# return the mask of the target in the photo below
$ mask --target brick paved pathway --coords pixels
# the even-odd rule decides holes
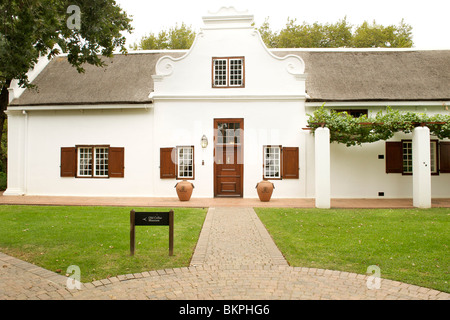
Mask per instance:
[[[192,259],[190,267],[160,270],[119,276],[81,285],[81,290],[66,288],[66,278],[62,276],[0,253],[0,299],[160,299],[190,299],[194,300],[215,299],[254,299],[259,300],[270,299],[274,300],[301,299],[433,299],[450,300],[450,294],[389,280],[381,279],[381,288],[368,290],[367,286],[368,276],[351,273],[311,268],[289,267],[252,208],[210,208],[203,226],[198,244]]]

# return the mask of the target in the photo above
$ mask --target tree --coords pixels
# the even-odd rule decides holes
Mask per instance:
[[[194,41],[196,34],[192,29],[191,26],[186,26],[183,22],[179,28],[176,23],[175,27],[170,28],[168,31],[164,30],[160,31],[157,37],[154,32],[142,37],[139,43],[135,43],[130,47],[135,50],[144,50],[167,49],[189,49]]]
[[[335,23],[321,24],[317,22],[310,24],[303,22],[303,24],[298,24],[295,19],[288,19],[285,27],[277,33],[271,30],[268,17],[259,29],[258,29],[266,45],[270,48],[327,48],[356,47],[360,48],[367,47],[412,47],[413,43],[412,38],[412,27],[402,20],[398,26],[392,25],[385,27],[374,22],[371,26],[369,23],[365,22],[355,28],[345,18]]]
[[[400,48],[407,47],[412,47],[413,43],[412,38],[412,27],[406,24],[402,18],[399,26],[392,25],[385,27],[381,25],[377,25],[374,20],[371,26],[366,21],[355,30],[352,41],[353,46],[358,48],[371,47],[393,47]]]
[[[277,43],[279,48],[296,48],[300,47],[319,48],[328,48],[343,47],[347,45],[352,37],[351,27],[345,18],[334,24],[320,24],[316,22],[311,25],[304,22],[302,25],[296,24],[296,20],[288,19],[288,21],[285,28],[280,31],[277,37],[278,39]]]
[[[7,0],[0,3],[0,131],[0,142],[6,117],[4,112],[7,107],[9,98],[8,89],[13,79],[18,79],[20,87],[33,88],[27,76],[27,72],[34,67],[40,57],[45,56],[50,58],[58,54],[62,51],[68,53],[68,61],[80,72],[84,72],[83,64],[87,63],[97,66],[105,66],[101,56],[112,56],[113,51],[118,47],[122,52],[126,52],[125,44],[126,38],[120,33],[124,31],[132,32],[131,20],[113,0]]]

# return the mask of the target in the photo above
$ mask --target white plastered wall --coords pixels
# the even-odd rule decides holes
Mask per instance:
[[[244,122],[244,175],[243,182],[245,198],[253,198],[257,197],[255,185],[262,180],[263,170],[263,145],[282,145],[288,147],[299,147],[300,155],[300,168],[306,168],[305,159],[304,137],[300,133],[298,122],[302,117],[305,109],[300,102],[252,101],[233,102],[225,101],[202,101],[180,102],[166,101],[155,103],[155,118],[159,119],[155,124],[155,141],[154,163],[158,163],[158,166],[154,166],[155,186],[155,196],[174,196],[176,180],[172,179],[159,179],[159,148],[194,145],[195,155],[195,180],[192,181],[195,186],[193,196],[200,197],[214,197],[214,160],[213,156],[214,148],[214,118],[243,118]],[[273,180],[276,187],[272,197],[297,198],[306,197],[306,170],[300,170],[300,178],[287,180]],[[208,146],[204,149],[199,145],[203,134],[208,138]],[[272,114],[275,107],[278,114]],[[289,113],[289,117],[282,116]]]
[[[151,169],[153,129],[153,112],[152,108],[132,109],[124,109],[109,110],[29,111],[25,113],[9,110],[8,142],[9,146],[8,165],[8,187],[4,194],[53,195],[108,196],[149,196],[153,194],[153,178]],[[74,147],[78,145],[107,145],[125,148],[125,178],[84,178],[60,177],[60,161],[61,147]]]

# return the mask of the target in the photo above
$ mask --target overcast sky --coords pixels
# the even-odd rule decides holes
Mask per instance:
[[[133,25],[135,29],[132,35],[127,35],[128,44],[132,44],[146,34],[151,32],[157,34],[160,30],[167,29],[183,22],[190,26],[195,30],[199,30],[203,25],[202,16],[207,15],[209,11],[216,12],[221,6],[233,6],[240,11],[248,10],[249,13],[254,15],[256,26],[260,26],[268,16],[272,31],[278,31],[284,27],[288,18],[297,19],[298,23],[307,22],[334,23],[346,16],[348,22],[356,26],[366,20],[370,22],[374,21],[385,26],[393,24],[398,25],[403,17],[404,21],[413,27],[413,35],[414,47],[420,49],[450,49],[450,27],[449,18],[450,0],[429,0],[425,1],[411,0],[330,0],[274,0],[270,1],[258,0],[167,0],[163,1],[143,0],[115,0],[133,19]]]

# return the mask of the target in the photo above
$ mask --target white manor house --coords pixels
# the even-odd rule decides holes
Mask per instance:
[[[350,147],[330,142],[328,129],[317,129],[314,135],[305,128],[310,114],[323,105],[327,108],[372,116],[388,107],[406,111],[447,114],[450,103],[450,50],[376,49],[267,49],[253,23],[253,15],[228,7],[202,17],[204,24],[190,50],[140,51],[114,55],[104,68],[85,65],[86,73],[80,74],[69,64],[65,55],[42,61],[29,74],[39,91],[11,87],[8,114],[8,186],[4,195],[41,195],[175,197],[175,183],[187,179],[195,185],[192,197],[232,197],[257,198],[256,184],[262,180],[274,182],[274,198],[315,198],[317,207],[329,207],[330,198],[413,198],[416,207],[429,207],[433,198],[450,198],[450,140],[439,140],[421,126],[411,134],[398,133],[390,140]]]

